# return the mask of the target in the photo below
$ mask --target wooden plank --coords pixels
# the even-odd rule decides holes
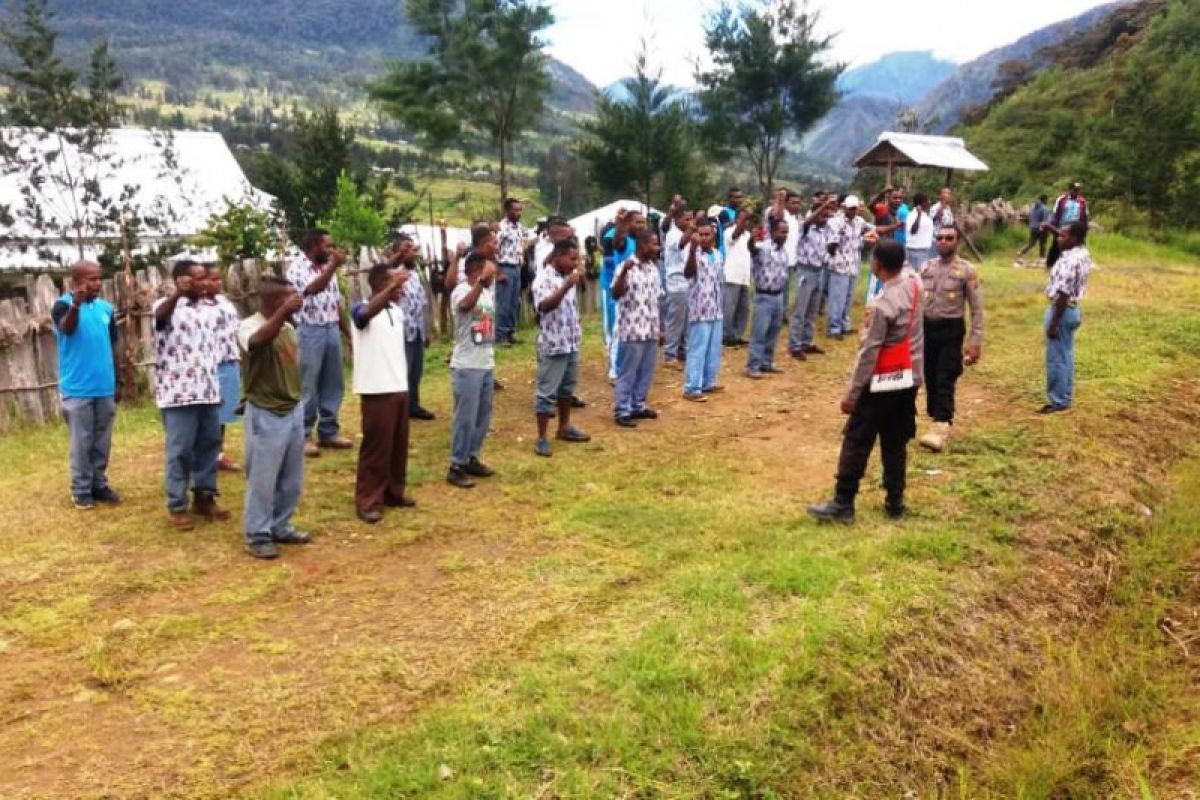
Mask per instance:
[[[30,333],[34,320],[23,302],[8,300],[0,303],[0,324],[3,328],[6,340],[11,341],[11,345],[5,348],[8,364],[9,383],[5,393],[13,398],[11,408],[16,415],[36,425],[44,424],[46,415],[37,378],[37,360],[34,350],[33,337]]]
[[[32,296],[32,310],[38,324],[37,332],[33,337],[33,343],[37,383],[40,387],[40,399],[45,421],[57,421],[61,416],[57,348],[57,342],[50,314],[58,295],[52,279],[44,273],[35,280]]]

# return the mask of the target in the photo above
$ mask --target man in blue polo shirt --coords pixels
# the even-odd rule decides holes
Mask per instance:
[[[72,289],[57,300],[51,311],[56,335],[59,371],[59,387],[70,438],[71,493],[76,509],[92,510],[97,502],[118,504],[121,497],[108,485],[107,471],[117,399],[114,353],[116,326],[113,305],[99,296],[101,287],[101,269],[94,262],[80,261],[71,270]]]

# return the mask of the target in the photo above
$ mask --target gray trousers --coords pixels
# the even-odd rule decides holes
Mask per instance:
[[[422,338],[410,341],[406,340],[405,346],[407,370],[409,407],[411,412],[421,408],[420,393],[420,387],[424,370],[424,358],[426,346]]]
[[[300,325],[298,331],[301,367],[303,403],[305,407],[304,423],[306,436],[310,435],[315,423],[318,438],[322,440],[336,439],[340,431],[339,413],[344,393],[344,373],[340,330],[337,324],[324,325]]]
[[[106,472],[110,454],[112,433],[116,411],[114,397],[93,398],[62,398],[62,405],[69,432],[69,456],[72,496],[79,498],[88,498],[95,492],[109,488]]]
[[[270,541],[273,536],[287,533],[292,528],[291,521],[302,494],[304,475],[304,407],[301,403],[282,417],[247,402],[244,416],[246,488],[243,527],[247,543]]]
[[[757,292],[755,296],[755,305],[747,368],[750,372],[761,372],[772,367],[774,363],[774,352],[783,321],[784,313],[783,295]]]
[[[797,266],[796,300],[789,324],[789,350],[794,353],[813,343],[815,336],[815,324],[822,296],[823,269],[804,266]]]
[[[217,491],[217,463],[221,447],[221,437],[219,417],[220,403],[166,408],[161,410],[166,436],[166,457],[165,484],[168,511],[181,512],[187,510],[189,484],[194,493],[215,495]]]
[[[725,283],[723,295],[723,337],[725,341],[744,338],[749,317],[750,305],[750,287],[741,284]]]
[[[452,424],[451,461],[452,466],[464,466],[473,458],[478,458],[489,427],[492,413],[494,386],[494,371],[490,369],[451,369],[451,380],[454,399],[454,415]]]
[[[648,340],[631,342],[621,342],[622,357],[614,394],[614,415],[618,418],[627,417],[636,412],[644,410],[655,372],[657,353],[656,341]]]
[[[665,324],[665,343],[664,354],[667,361],[686,359],[687,322],[688,306],[688,291],[668,293],[665,298],[666,303]]]

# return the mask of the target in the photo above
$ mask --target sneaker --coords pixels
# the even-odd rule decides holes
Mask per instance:
[[[795,360],[802,361],[806,361],[807,357],[804,350],[802,349],[800,350],[796,350],[790,351],[790,357]]]
[[[192,513],[210,522],[222,522],[229,521],[232,517],[231,512],[220,507],[217,503],[214,495],[207,493],[197,493],[194,498],[192,508]]]
[[[310,439],[306,439],[304,445],[304,455],[309,458],[315,458],[321,455],[320,450],[315,442]]]
[[[477,458],[472,458],[463,469],[469,476],[484,478],[492,477],[496,472],[485,465]]]
[[[625,415],[623,416],[619,416],[615,418],[615,423],[619,426],[627,428],[637,428],[637,423],[631,416]]]
[[[241,470],[241,466],[226,454],[222,452],[219,456],[217,464],[219,471],[232,472],[237,472]]]
[[[118,505],[123,501],[118,493],[110,487],[105,487],[98,490],[93,490],[92,495],[92,499],[97,502],[113,505]]]
[[[591,441],[591,437],[573,425],[557,433],[557,438],[564,441],[575,443],[586,443]]]
[[[447,476],[447,482],[459,488],[471,488],[475,486],[475,482],[470,479],[463,466],[454,465],[450,467]]]
[[[415,420],[428,421],[436,420],[436,415],[422,407],[418,407],[410,412],[410,418]]]
[[[493,387],[494,391],[501,391],[505,389],[505,384],[498,379],[493,379]]]
[[[1070,409],[1070,405],[1062,405],[1046,404],[1036,411],[1037,414],[1046,415],[1064,412]]]
[[[323,449],[344,450],[353,449],[354,445],[352,441],[344,437],[335,437],[327,439],[322,439],[318,441],[318,447]]]
[[[540,436],[537,440],[535,447],[535,451],[538,456],[550,458],[552,454],[550,443],[548,439]]]
[[[308,533],[290,526],[282,532],[272,534],[272,540],[275,544],[294,545],[302,545],[311,543],[311,535]]]
[[[906,514],[906,507],[903,502],[893,502],[889,501],[884,504],[884,512],[886,517],[893,520],[898,520],[903,518]]]
[[[183,531],[190,531],[194,530],[194,522],[191,516],[185,511],[173,511],[168,513],[168,521],[176,530]]]
[[[745,371],[745,375],[748,379],[755,380],[762,380],[764,376],[762,373],[756,370],[749,370],[749,369]]]
[[[817,355],[824,355],[826,354],[824,350],[818,346],[814,345],[808,345],[803,348],[803,350],[806,354]]]
[[[691,402],[704,403],[708,401],[707,396],[702,393],[685,393],[683,396],[684,399]]]
[[[774,375],[779,374],[783,374],[784,370],[778,367],[772,365],[767,367],[762,370],[765,374],[770,374]]]
[[[570,398],[570,407],[574,409],[582,409],[587,407],[588,403],[578,396],[573,394]]]
[[[725,387],[722,385],[718,385],[702,390],[704,394],[711,394],[720,393],[725,391]]]
[[[87,511],[94,510],[96,506],[92,495],[74,495],[72,498],[72,503],[75,509]]]
[[[939,453],[943,451],[949,437],[950,429],[950,424],[943,422],[934,422],[919,442],[920,446],[934,453]]]
[[[835,499],[825,503],[810,505],[807,510],[810,516],[821,522],[837,522],[847,524],[852,523],[855,518],[854,505],[841,502]]]
[[[365,523],[373,525],[379,523],[383,518],[383,514],[381,510],[377,509],[367,509],[357,508],[356,513],[357,517]]]
[[[245,548],[247,553],[256,558],[265,560],[269,560],[278,558],[280,554],[276,544],[272,541],[255,541],[247,543]]]
[[[650,408],[643,408],[643,409],[636,411],[632,414],[632,418],[639,420],[653,420],[658,419],[659,415],[658,412]]]
[[[414,499],[404,496],[397,498],[391,495],[387,495],[384,502],[386,506],[396,508],[412,508],[416,507],[417,503]]]

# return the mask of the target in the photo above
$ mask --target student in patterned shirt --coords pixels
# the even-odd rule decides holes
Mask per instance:
[[[802,225],[799,240],[796,272],[797,276],[796,300],[789,325],[789,351],[792,358],[803,361],[809,354],[820,355],[825,352],[814,343],[815,333],[815,324],[821,301],[821,293],[830,260],[830,231],[828,223],[836,210],[838,200],[834,199],[825,201],[811,213]]]
[[[555,243],[543,266],[539,268],[532,286],[532,294],[540,328],[537,342],[538,360],[535,414],[538,433],[535,451],[539,456],[548,457],[552,454],[548,436],[549,422],[557,414],[558,422],[556,436],[559,440],[578,443],[590,441],[590,437],[571,424],[572,399],[577,381],[582,334],[576,289],[584,284],[585,276],[580,267],[579,249],[577,241],[569,237]]]
[[[451,444],[451,463],[447,478],[449,483],[460,488],[472,488],[475,484],[471,477],[488,478],[495,472],[480,461],[479,455],[490,424],[494,392],[495,298],[492,286],[498,274],[497,265],[480,252],[473,252],[464,260],[463,271],[467,279],[454,290],[451,301],[455,317],[455,342],[450,364],[454,409]]]
[[[855,288],[861,267],[861,261],[864,244],[875,242],[874,226],[859,216],[860,200],[851,194],[842,202],[842,213],[832,216],[829,223],[829,235],[836,248],[830,259],[829,288],[829,300],[827,330],[830,336],[838,339],[853,332],[851,321]]]
[[[614,399],[614,416],[618,425],[629,428],[637,427],[637,420],[657,419],[658,413],[647,407],[646,402],[655,372],[659,324],[659,303],[661,291],[656,262],[660,252],[657,236],[652,230],[644,229],[637,234],[635,257],[619,265],[611,290],[618,303],[616,337],[622,352]]]
[[[188,488],[195,494],[191,512],[210,521],[230,519],[230,513],[217,505],[217,462],[221,448],[217,326],[215,307],[203,302],[208,280],[205,267],[191,260],[181,260],[173,268],[174,290],[168,297],[157,300],[153,307],[156,336],[155,396],[162,416],[166,437],[165,483],[169,520],[178,530],[191,530],[194,524],[188,513]]]
[[[235,307],[223,293],[222,273],[218,264],[208,266],[208,279],[206,289],[206,301],[212,305],[217,327],[218,369],[218,378],[221,400],[220,416],[222,447],[218,460],[218,469],[222,471],[238,471],[242,468],[229,457],[224,448],[226,427],[238,421],[237,410],[241,401],[240,354],[237,342],[237,334],[240,318]]]
[[[684,385],[684,399],[695,402],[706,402],[707,395],[723,389],[717,383],[722,356],[723,282],[723,260],[716,244],[714,222],[706,217],[695,223],[688,233],[690,243],[684,273],[689,281],[689,288],[687,361]]]
[[[519,343],[515,335],[518,326],[521,297],[521,272],[526,244],[526,233],[521,224],[523,205],[520,200],[512,197],[505,199],[503,206],[505,217],[501,220],[498,232],[498,246],[499,272],[496,279],[496,341],[502,345],[509,346]]]
[[[421,278],[417,262],[418,249],[411,236],[401,235],[397,239],[388,262],[394,266],[402,266],[412,277],[404,283],[400,303],[405,319],[405,343],[408,383],[409,413],[410,419],[429,421],[435,419],[435,415],[422,406],[420,400],[420,388],[423,376],[425,353],[428,343],[428,292]]]
[[[662,249],[665,272],[665,332],[664,365],[677,369],[686,358],[687,316],[688,298],[688,281],[684,274],[687,244],[684,233],[691,228],[694,217],[694,213],[683,205],[675,209],[670,228],[665,235]]]
[[[755,286],[755,300],[753,324],[746,371],[747,377],[757,380],[768,374],[783,372],[774,366],[774,352],[784,317],[783,297],[789,276],[789,255],[787,245],[791,234],[788,223],[783,216],[772,216],[768,218],[770,240],[767,244],[752,240],[750,245],[753,259],[752,274]]]
[[[1049,402],[1037,411],[1041,414],[1052,414],[1069,410],[1073,404],[1075,363],[1075,335],[1082,322],[1079,304],[1085,295],[1092,262],[1086,243],[1088,227],[1086,222],[1076,220],[1062,229],[1046,226],[1055,236],[1060,255],[1051,270],[1046,292],[1050,304],[1045,316],[1047,394]]]
[[[353,443],[340,435],[339,413],[344,394],[344,370],[341,339],[350,340],[350,333],[342,314],[342,299],[336,280],[336,271],[346,260],[345,254],[334,249],[329,233],[321,228],[306,233],[302,241],[303,253],[289,264],[286,275],[288,280],[304,298],[304,308],[297,314],[304,392],[306,437],[310,437],[315,424],[318,442],[306,441],[305,456],[315,457],[320,455],[319,448],[352,449]]]

